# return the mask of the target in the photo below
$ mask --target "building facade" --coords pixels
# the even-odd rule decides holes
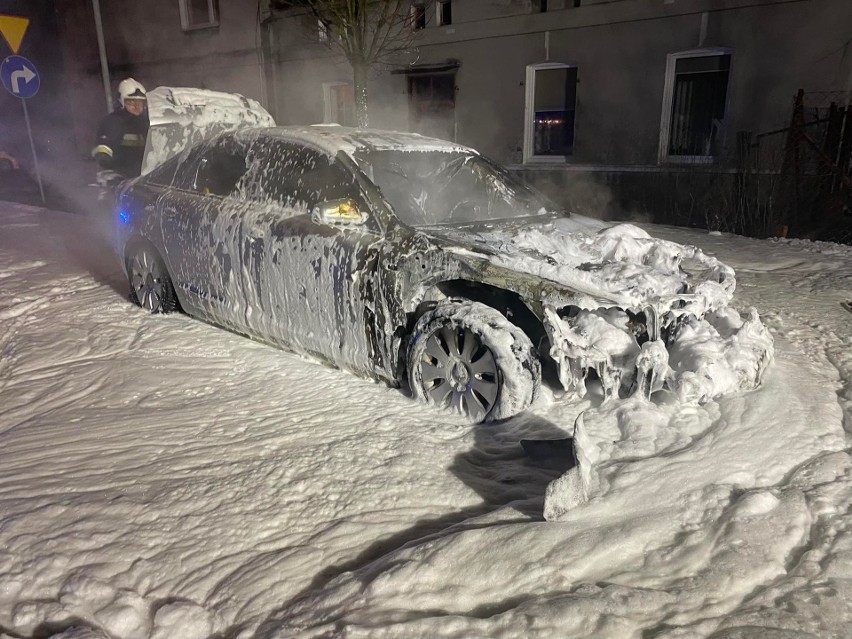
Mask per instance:
[[[765,158],[759,170],[780,170],[786,135],[763,135],[789,126],[795,94],[830,96],[847,107],[852,86],[852,3],[847,0],[415,0],[411,7],[411,46],[372,68],[369,81],[370,126],[416,131],[466,144],[521,173],[562,202],[597,215],[626,215],[661,206],[683,208],[679,195],[666,203],[658,199],[678,180],[707,191],[720,176],[735,174],[758,146],[761,156],[775,155],[775,168]],[[352,68],[335,49],[333,38],[308,11],[276,8],[274,0],[101,0],[110,70],[116,81],[131,74],[147,85],[196,86],[239,93],[260,100],[280,124],[353,123]],[[708,224],[710,219],[689,219],[689,223]]]

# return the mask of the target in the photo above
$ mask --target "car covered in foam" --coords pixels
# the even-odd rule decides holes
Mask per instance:
[[[332,126],[305,127],[245,127],[206,138],[125,185],[116,203],[118,249],[136,302],[153,313],[178,309],[204,320],[359,374],[409,388],[416,398],[463,412],[473,421],[500,420],[528,409],[545,383],[568,397],[598,392],[604,399],[668,389],[685,402],[756,387],[773,354],[771,337],[752,309],[743,320],[732,305],[736,282],[732,269],[696,248],[658,239],[632,224],[609,224],[561,211],[543,196],[470,148],[413,134]]]

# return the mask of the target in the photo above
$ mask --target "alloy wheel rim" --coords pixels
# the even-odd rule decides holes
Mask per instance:
[[[479,337],[468,329],[444,326],[430,335],[426,341],[420,366],[423,389],[430,400],[443,407],[449,407],[476,421],[481,421],[491,410],[496,402],[499,390],[499,372],[493,353],[482,342]]]
[[[161,307],[164,289],[159,263],[147,250],[142,250],[134,256],[131,266],[131,286],[140,305],[150,312],[154,312]]]

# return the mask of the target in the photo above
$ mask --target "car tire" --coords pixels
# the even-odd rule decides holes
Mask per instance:
[[[178,309],[177,298],[173,284],[166,267],[160,255],[152,245],[140,242],[128,253],[127,262],[127,272],[130,288],[130,296],[132,301],[142,308],[153,314],[173,312]]]
[[[415,326],[408,349],[409,384],[415,397],[422,401],[458,411],[474,423],[502,420],[522,412],[530,406],[537,396],[541,381],[541,366],[534,347],[526,334],[495,309],[481,303],[458,299],[442,301],[421,316]]]

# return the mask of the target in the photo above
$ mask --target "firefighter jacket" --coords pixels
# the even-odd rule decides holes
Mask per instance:
[[[97,144],[92,153],[102,169],[109,169],[129,178],[140,175],[149,122],[147,111],[136,117],[122,108],[109,114],[101,121],[98,131]]]

